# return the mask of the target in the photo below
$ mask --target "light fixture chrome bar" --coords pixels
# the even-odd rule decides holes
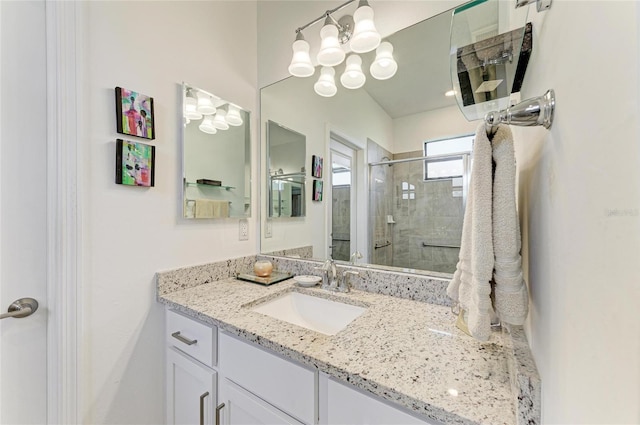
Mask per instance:
[[[516,0],[516,4],[515,7],[516,9],[530,4],[531,3],[536,2],[537,11],[539,12],[550,9],[552,1],[553,0]]]
[[[548,129],[552,126],[555,106],[555,95],[553,90],[548,90],[543,96],[527,99],[513,106],[501,111],[488,112],[485,116],[485,127],[488,135],[491,136],[497,131],[499,124],[503,123],[508,125],[527,126],[543,126]]]
[[[354,2],[356,0],[349,0],[344,3],[332,9],[326,11],[319,17],[302,26],[297,28],[295,31],[297,33],[322,20],[325,19],[333,13],[341,9]]]

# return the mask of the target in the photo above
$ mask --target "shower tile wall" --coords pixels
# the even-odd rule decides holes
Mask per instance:
[[[393,178],[393,197],[392,214],[397,224],[393,224],[393,265],[399,267],[423,269],[432,271],[454,273],[458,258],[459,248],[424,246],[422,245],[454,245],[459,246],[462,232],[463,214],[462,196],[453,196],[461,188],[454,188],[451,179],[425,182],[423,178],[423,161],[394,164],[392,168]],[[393,155],[394,160],[423,156],[421,151]]]
[[[350,196],[351,186],[334,186],[332,190],[332,258],[335,260],[349,261],[350,257]]]
[[[393,192],[393,167],[385,166],[373,166],[370,171],[370,195],[369,200],[370,216],[372,220],[372,244],[375,246],[383,246],[376,249],[370,248],[371,263],[380,265],[393,266],[393,225],[387,223],[387,216],[393,214],[393,200],[391,195]],[[380,162],[385,157],[391,159],[392,154],[375,143],[369,140],[368,143],[368,156],[367,163]]]

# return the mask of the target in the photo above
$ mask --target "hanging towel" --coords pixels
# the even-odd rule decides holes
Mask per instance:
[[[477,130],[474,145],[474,159],[470,187],[464,219],[460,255],[454,276],[447,289],[448,295],[459,303],[462,310],[466,312],[465,319],[469,334],[484,342],[489,339],[491,332],[491,315],[495,312],[502,322],[513,324],[523,324],[528,310],[528,296],[522,273],[520,251],[521,243],[515,198],[515,161],[512,135],[508,126],[500,125],[491,142],[487,136],[484,123]]]
[[[459,302],[460,306],[466,313],[466,325],[472,336],[484,341],[489,339],[491,332],[491,283],[494,260],[492,233],[492,148],[483,124],[477,130],[474,143],[472,173],[464,218],[459,260],[453,278],[449,284],[447,290],[449,297]]]
[[[521,248],[521,236],[516,208],[515,191],[515,183],[516,167],[513,140],[509,127],[502,125],[493,138],[492,145],[495,167],[493,187],[493,243],[495,260],[494,267],[494,310],[502,322],[514,325],[523,325],[528,312],[528,292],[523,277],[520,252]]]
[[[195,218],[220,218],[229,217],[229,201],[225,201],[205,199],[195,199]]]

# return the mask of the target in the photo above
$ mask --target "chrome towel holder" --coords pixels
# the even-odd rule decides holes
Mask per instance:
[[[538,97],[527,99],[515,105],[500,111],[495,111],[487,113],[484,118],[486,131],[489,137],[493,136],[498,129],[498,125],[503,123],[508,125],[527,126],[543,126],[548,129],[552,126],[555,104],[555,96],[554,92],[551,88],[543,95]]]

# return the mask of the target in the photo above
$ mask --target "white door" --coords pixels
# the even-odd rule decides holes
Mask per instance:
[[[0,424],[43,424],[47,422],[47,300],[46,293],[47,271],[47,191],[46,135],[47,127],[45,13],[45,1],[0,1],[0,264],[0,313],[6,313],[10,304],[19,298],[32,297],[39,301],[39,308],[32,316],[21,318],[7,318],[0,320]]]

